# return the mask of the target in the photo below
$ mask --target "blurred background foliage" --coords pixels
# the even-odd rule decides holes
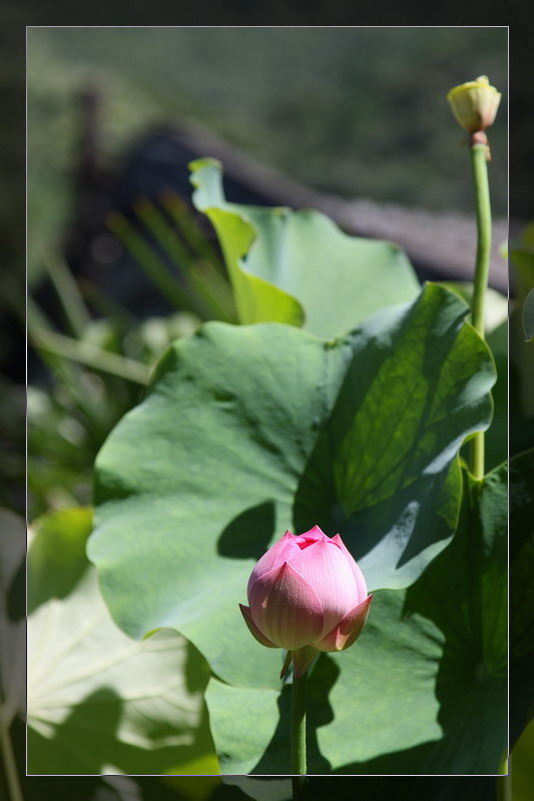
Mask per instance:
[[[32,227],[30,266],[36,265],[32,256],[67,219],[71,187],[69,178],[76,153],[79,91],[90,85],[103,92],[105,131],[102,156],[110,162],[118,160],[131,140],[151,126],[183,116],[201,121],[243,151],[318,190],[339,195],[428,208],[471,211],[471,183],[458,178],[465,174],[466,154],[461,134],[444,99],[448,88],[485,72],[503,92],[503,106],[492,131],[492,193],[495,216],[506,215],[507,32],[505,28],[233,28],[33,28],[28,30],[28,109],[29,211]]]

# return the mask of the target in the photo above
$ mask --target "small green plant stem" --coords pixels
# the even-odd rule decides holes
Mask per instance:
[[[74,337],[81,339],[85,330],[91,321],[91,317],[77,284],[73,277],[67,264],[60,253],[48,251],[44,254],[43,259],[44,264],[61,304],[63,313]]]
[[[187,285],[193,309],[203,319],[218,319],[228,322],[231,318],[220,301],[217,292],[213,292],[209,281],[205,280],[204,276],[198,274],[195,258],[180,241],[174,230],[167,222],[156,206],[148,200],[142,199],[137,203],[136,208],[137,213],[162,247],[180,269],[183,278]],[[215,273],[213,266],[206,264],[207,268],[211,267]]]
[[[302,798],[303,790],[305,784],[306,768],[306,686],[307,672],[300,677],[293,676],[291,702],[291,766],[293,794],[294,801]]]
[[[150,382],[150,368],[144,364],[104,350],[87,342],[80,341],[46,329],[33,326],[29,328],[29,338],[35,348],[57,355],[124,379],[145,386]]]
[[[179,310],[185,309],[194,311],[193,304],[189,293],[181,287],[176,278],[144,238],[129,221],[125,216],[117,212],[110,212],[107,222],[109,228],[119,239],[136,261],[171,304]]]
[[[491,245],[491,210],[488,179],[487,162],[487,156],[488,148],[486,144],[475,143],[471,145],[471,160],[475,194],[476,217],[477,227],[477,242],[476,261],[472,302],[472,324],[484,339],[484,304],[488,280]],[[484,477],[484,432],[477,432],[472,441],[472,461],[471,468],[474,476],[478,481]]]

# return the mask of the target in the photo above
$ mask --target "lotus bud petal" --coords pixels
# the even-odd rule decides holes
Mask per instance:
[[[315,648],[322,651],[339,651],[344,650],[352,645],[360,634],[368,617],[370,606],[373,596],[370,595],[350,612],[324,637],[319,642],[315,643]]]
[[[262,633],[255,624],[251,617],[250,608],[243,605],[239,604],[240,609],[247,625],[250,631],[257,640],[264,646],[272,648],[277,648],[278,646],[273,643],[266,637]]]
[[[327,537],[317,525],[302,535],[295,536],[288,530],[279,541],[262,556],[252,571],[247,588],[249,607],[240,605],[243,616],[253,636],[263,645],[282,648],[292,652],[295,675],[303,675],[320,651],[335,651],[344,650],[354,643],[361,632],[367,618],[371,601],[363,574],[338,534],[332,538]],[[289,663],[289,657],[281,670],[284,675]]]
[[[448,92],[447,97],[455,117],[461,126],[467,131],[472,134],[480,131],[484,131],[493,124],[499,106],[501,95],[496,88],[490,85],[487,76],[479,76],[476,80],[459,85],[453,88]]]

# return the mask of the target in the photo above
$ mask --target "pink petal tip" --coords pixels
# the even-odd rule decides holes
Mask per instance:
[[[352,610],[325,636],[319,641],[312,644],[319,650],[329,652],[345,650],[354,643],[361,633],[368,617],[370,606],[373,597],[371,594],[361,603]]]

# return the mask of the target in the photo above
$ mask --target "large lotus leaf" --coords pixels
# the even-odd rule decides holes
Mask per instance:
[[[368,623],[356,645],[342,653],[321,655],[308,681],[308,769],[310,773],[373,774],[497,774],[507,735],[506,706],[507,682],[507,578],[506,574],[507,480],[505,467],[500,467],[479,484],[466,477],[460,526],[451,544],[432,563],[416,583],[406,591],[380,591],[375,594]],[[281,691],[237,688],[211,678],[207,693],[211,725],[224,773],[289,773],[289,723],[290,685]]]
[[[28,770],[32,774],[189,773],[190,764],[204,758],[202,772],[217,772],[217,764],[206,719],[202,695],[209,674],[205,661],[176,631],[162,631],[142,642],[133,642],[114,625],[100,596],[95,568],[81,554],[91,527],[91,510],[75,509],[52,513],[38,521],[28,557],[28,569],[33,610],[28,621]],[[57,552],[57,544],[62,542],[66,549],[61,557]]]
[[[206,213],[217,232],[232,282],[240,322],[247,324],[265,321],[283,322],[295,325],[304,325],[307,330],[326,338],[343,334],[351,329],[364,318],[382,307],[413,300],[419,291],[419,282],[404,252],[392,243],[348,236],[320,212],[305,210],[294,212],[286,208],[269,208],[228,203],[223,194],[221,164],[213,159],[201,159],[191,163],[191,180],[196,188],[193,198],[196,207]]]
[[[160,362],[146,399],[120,422],[99,454],[96,467],[96,529],[89,543],[89,555],[99,568],[102,590],[116,622],[136,639],[159,627],[175,627],[197,646],[221,679],[244,686],[276,687],[282,652],[263,648],[249,635],[236,606],[245,599],[246,580],[257,559],[287,528],[299,533],[318,523],[330,536],[339,531],[364,571],[370,588],[403,588],[416,580],[431,559],[447,545],[457,523],[461,490],[455,455],[466,434],[487,426],[491,415],[490,387],[494,380],[493,364],[486,345],[463,319],[467,308],[459,298],[441,287],[428,285],[415,303],[379,312],[345,338],[325,342],[302,330],[274,323],[242,327],[210,322],[191,338],[177,342]]]

